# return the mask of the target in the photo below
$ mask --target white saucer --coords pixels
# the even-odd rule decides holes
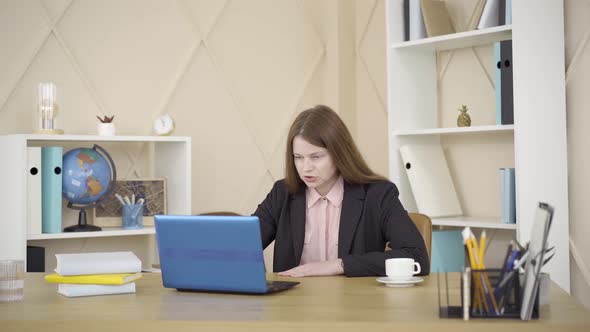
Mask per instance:
[[[399,281],[401,280],[393,280],[387,277],[381,277],[376,279],[378,282],[383,283],[388,287],[409,287],[413,286],[418,283],[425,281],[421,278],[417,277],[411,277],[410,279]]]

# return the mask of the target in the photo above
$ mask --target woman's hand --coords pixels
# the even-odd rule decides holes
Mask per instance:
[[[296,267],[285,271],[279,272],[278,275],[288,277],[297,277],[318,276],[339,275],[344,273],[341,259],[336,259],[328,261],[316,262],[301,265]]]

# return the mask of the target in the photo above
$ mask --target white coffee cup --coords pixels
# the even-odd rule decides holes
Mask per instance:
[[[385,264],[386,274],[391,280],[398,281],[402,281],[409,280],[412,276],[421,272],[421,268],[419,263],[410,258],[393,258],[385,260]]]

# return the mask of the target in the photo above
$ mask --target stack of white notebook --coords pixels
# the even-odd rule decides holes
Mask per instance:
[[[55,270],[55,274],[45,276],[45,281],[53,283],[58,283],[58,293],[68,297],[73,297],[129,293],[135,293],[135,280],[141,277],[141,261],[131,252],[106,252],[101,253],[61,254],[56,254],[57,266]]]

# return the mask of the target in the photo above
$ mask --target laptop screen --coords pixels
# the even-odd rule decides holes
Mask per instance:
[[[164,287],[182,289],[214,291],[245,292],[261,293],[267,290],[259,221],[257,216],[189,216],[155,215],[156,234]]]

